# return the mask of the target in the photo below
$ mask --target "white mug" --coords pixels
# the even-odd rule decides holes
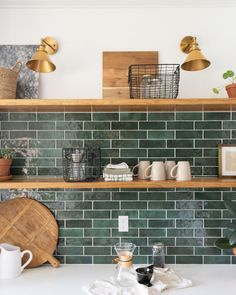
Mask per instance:
[[[19,247],[15,246],[5,243],[1,244],[0,245],[0,278],[3,279],[11,279],[16,277],[19,276],[24,269],[31,261],[33,257],[32,252],[28,250],[21,252]],[[22,265],[22,258],[26,253],[30,256],[23,266]]]
[[[138,173],[136,174],[134,174],[134,176],[138,176],[138,179],[146,179],[149,177],[145,177],[145,171],[148,166],[150,166],[151,162],[150,164],[150,161],[140,161],[139,164],[135,165],[132,170],[133,174],[134,172],[134,171],[137,167],[138,169]]]
[[[164,163],[160,161],[155,161],[151,164],[153,165],[148,166],[145,171],[145,177],[150,178],[150,179],[155,181],[160,180],[158,181],[167,179],[166,178],[166,175]],[[148,170],[150,170],[151,168],[151,172],[148,176]]]
[[[174,161],[165,161],[165,167],[166,175],[166,179],[170,180],[175,178],[170,175],[171,168],[172,169],[176,164],[176,162]]]
[[[190,163],[187,161],[179,161],[178,164],[173,167],[170,172],[171,177],[175,178],[178,181],[188,181],[192,179],[191,172]],[[176,169],[176,174],[174,174],[174,170]]]

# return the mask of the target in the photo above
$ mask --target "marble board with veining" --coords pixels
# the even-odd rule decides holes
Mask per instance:
[[[39,73],[35,72],[31,70],[26,66],[26,62],[30,59],[36,50],[37,45],[0,45],[0,67],[12,68],[18,60],[22,63],[22,67],[18,76],[16,94],[16,98],[22,99],[23,98],[38,98],[39,94]]]

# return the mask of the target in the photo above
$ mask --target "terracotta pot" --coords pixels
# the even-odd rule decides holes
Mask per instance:
[[[227,92],[229,98],[233,98],[236,99],[236,83],[232,83],[234,84],[227,85],[225,88]]]
[[[10,174],[10,168],[12,163],[12,159],[2,159],[1,157],[0,162],[0,177],[5,176],[11,175]]]
[[[236,254],[236,248],[233,248],[232,251],[235,256]]]

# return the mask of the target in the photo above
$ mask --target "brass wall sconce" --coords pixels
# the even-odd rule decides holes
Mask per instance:
[[[51,61],[48,55],[54,54],[57,52],[58,48],[58,44],[56,40],[52,37],[46,37],[42,39],[41,38],[41,43],[38,47],[35,53],[32,57],[26,64],[31,70],[42,73],[46,73],[53,72],[56,68],[56,67]]]
[[[211,64],[209,60],[207,60],[205,56],[202,54],[201,50],[198,46],[198,44],[195,37],[190,36],[186,36],[181,40],[180,47],[182,51],[188,55],[186,59],[182,65],[181,66],[182,69],[188,71],[197,71],[202,70],[206,68]]]

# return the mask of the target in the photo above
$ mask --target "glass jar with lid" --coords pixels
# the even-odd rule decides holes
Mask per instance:
[[[165,247],[163,243],[159,242],[153,245],[152,250],[153,266],[157,268],[164,268],[165,266]]]

